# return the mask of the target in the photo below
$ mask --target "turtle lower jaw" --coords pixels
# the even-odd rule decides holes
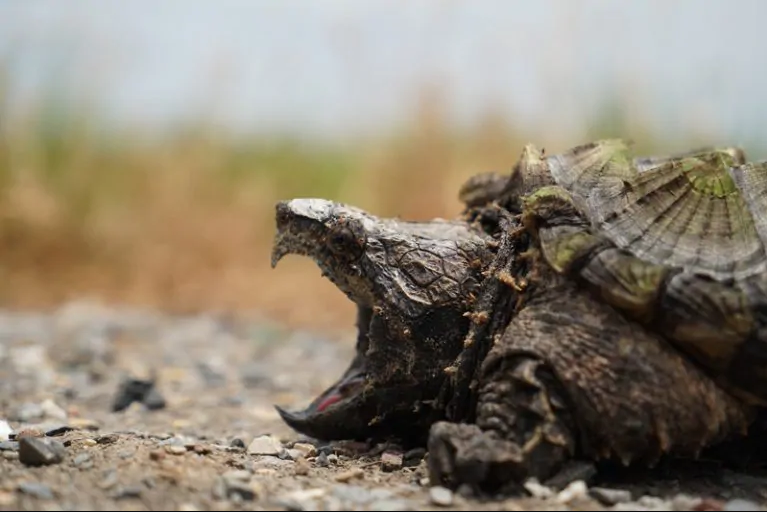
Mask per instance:
[[[367,424],[365,412],[367,408],[363,396],[363,391],[367,383],[367,378],[361,358],[357,356],[342,377],[313,400],[304,410],[290,411],[275,405],[276,410],[286,424],[296,431],[313,438],[326,440],[350,439],[363,437]]]

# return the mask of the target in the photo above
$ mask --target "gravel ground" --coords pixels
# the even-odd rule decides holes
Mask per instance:
[[[528,481],[528,497],[487,501],[429,486],[423,451],[404,451],[395,446],[365,446],[359,443],[325,444],[297,436],[280,421],[272,405],[303,406],[338,376],[350,359],[353,333],[334,339],[304,332],[290,332],[264,320],[241,321],[216,316],[170,317],[147,311],[110,309],[78,301],[50,314],[0,312],[0,510],[333,510],[425,510],[432,509],[533,510],[759,510],[767,504],[767,476],[742,474],[704,464],[645,474],[614,474],[601,481],[576,482],[558,491]]]

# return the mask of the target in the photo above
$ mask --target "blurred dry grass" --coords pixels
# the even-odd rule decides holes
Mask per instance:
[[[526,142],[567,146],[583,140],[545,141],[491,114],[474,129],[461,133],[448,130],[436,95],[425,94],[410,124],[397,134],[343,148],[320,147],[291,140],[237,140],[225,137],[205,126],[184,127],[164,141],[143,140],[142,135],[103,129],[89,122],[89,115],[65,110],[57,102],[42,103],[22,119],[9,122],[4,113],[0,86],[0,306],[19,308],[48,308],[70,299],[89,297],[111,303],[153,306],[172,312],[214,311],[264,314],[296,326],[324,329],[352,327],[352,305],[304,258],[286,258],[275,271],[269,265],[274,203],[279,199],[298,196],[319,196],[353,203],[376,213],[421,219],[458,214],[457,188],[466,177],[477,172],[509,169]],[[623,123],[608,112],[589,136],[622,134]],[[645,148],[653,146],[649,136],[639,141]]]

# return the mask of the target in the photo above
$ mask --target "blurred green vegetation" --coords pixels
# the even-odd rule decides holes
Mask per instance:
[[[54,307],[66,300],[87,297],[113,302],[146,305],[179,312],[200,310],[261,311],[293,322],[324,325],[338,321],[349,325],[349,304],[308,262],[288,264],[288,270],[270,270],[269,259],[275,200],[298,196],[317,196],[350,202],[379,214],[421,219],[458,214],[457,188],[469,175],[490,170],[509,170],[528,141],[555,151],[594,137],[624,136],[633,139],[641,151],[666,151],[670,143],[652,137],[652,130],[622,115],[617,101],[609,101],[584,131],[568,140],[554,140],[541,132],[533,133],[491,113],[472,129],[448,129],[442,106],[427,93],[407,125],[377,138],[334,147],[297,139],[256,139],[230,137],[201,122],[184,126],[160,140],[146,140],[144,134],[99,124],[97,115],[70,104],[54,91],[21,116],[10,117],[0,69],[0,307]],[[688,136],[690,146],[704,142]]]

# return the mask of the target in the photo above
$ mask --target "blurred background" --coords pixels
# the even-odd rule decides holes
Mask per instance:
[[[758,0],[530,1],[387,0],[267,1],[133,0],[129,2],[2,0],[0,10],[0,307],[46,309],[77,298],[160,308],[170,312],[212,311],[266,315],[287,323],[320,329],[352,327],[351,305],[306,259],[288,258],[274,271],[269,266],[275,200],[299,196],[318,196],[349,202],[379,214],[421,219],[458,214],[457,188],[476,172],[509,170],[528,141],[553,152],[598,137],[619,136],[633,139],[641,152],[665,152],[709,144],[742,144],[751,160],[766,158],[767,73],[764,26],[767,3]]]

